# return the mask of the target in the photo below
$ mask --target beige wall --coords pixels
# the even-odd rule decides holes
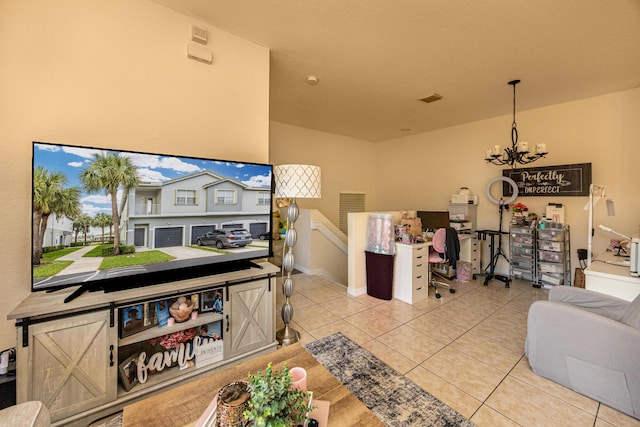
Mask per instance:
[[[608,217],[605,204],[597,204],[594,213],[594,227],[601,223],[625,234],[640,233],[640,152],[640,122],[637,115],[640,110],[640,88],[518,113],[516,118],[521,139],[532,143],[545,142],[550,153],[547,158],[539,160],[530,166],[558,165],[576,163],[592,163],[593,183],[605,185],[607,197],[615,201],[616,217]],[[379,211],[401,209],[446,210],[450,194],[465,186],[480,196],[478,211],[478,228],[495,230],[498,226],[498,208],[486,197],[486,186],[490,179],[501,174],[503,167],[487,164],[482,160],[487,148],[499,143],[503,147],[510,143],[510,132],[512,117],[508,115],[377,144],[375,146],[377,169],[396,170],[402,173],[376,175],[377,204],[372,207]],[[563,203],[566,208],[566,221],[571,227],[572,268],[578,267],[576,249],[587,247],[588,212],[583,209],[588,197],[519,197],[517,201],[522,202],[540,216],[548,202]],[[593,242],[593,254],[601,253],[614,235],[597,230]],[[498,198],[501,193],[499,183],[493,185],[491,195]],[[510,216],[508,212],[504,219],[505,230]]]
[[[303,200],[302,206],[318,209],[337,224],[339,191],[348,190],[367,192],[367,211],[422,210],[447,210],[450,195],[465,185],[481,198],[478,210],[478,228],[496,230],[498,226],[498,208],[486,197],[486,185],[492,178],[501,174],[503,167],[487,164],[482,160],[487,148],[499,143],[503,147],[510,143],[511,114],[495,118],[375,144],[271,122],[270,158],[273,163],[308,162],[321,166],[323,173],[323,198],[317,201]],[[517,113],[517,121],[521,139],[532,143],[545,142],[551,154],[530,166],[558,165],[576,163],[592,163],[593,183],[605,185],[607,196],[615,201],[616,217],[607,217],[605,203],[597,203],[594,213],[594,227],[601,223],[627,235],[640,233],[640,139],[640,122],[637,118],[640,107],[640,88]],[[583,210],[588,198],[582,197],[519,197],[518,200],[540,215],[548,203],[562,203],[566,206],[567,222],[571,228],[572,268],[579,266],[575,250],[587,247],[587,211]],[[593,242],[593,251],[596,255],[605,249],[613,235],[597,230]],[[492,185],[491,194],[496,198],[501,194],[500,183]],[[510,213],[505,211],[503,228],[507,230]],[[508,265],[499,263],[500,270],[508,270]]]
[[[268,50],[144,0],[64,1],[0,1],[0,140],[0,157],[5,161],[0,173],[0,190],[6,205],[1,214],[0,231],[5,243],[0,248],[2,275],[0,286],[5,302],[0,309],[0,350],[16,344],[13,322],[4,321],[7,313],[30,291],[31,144],[33,140],[275,163],[311,163],[323,167],[323,199],[299,201],[302,208],[318,209],[337,225],[340,191],[366,192],[366,211],[409,209],[446,209],[449,195],[463,185],[480,195],[478,227],[497,229],[497,208],[484,196],[486,183],[502,169],[482,162],[486,148],[497,143],[504,146],[509,142],[511,115],[376,144],[273,122],[268,123]],[[603,204],[596,207],[595,221],[629,234],[640,232],[638,177],[640,89],[627,91],[518,113],[519,134],[531,142],[546,142],[551,154],[535,166],[593,162],[593,182],[606,185],[608,197],[615,200],[617,217],[608,218]],[[519,199],[538,213],[548,201],[567,204],[567,221],[572,227],[572,250],[586,246],[586,197],[564,198],[529,197]],[[192,23],[209,29],[214,62],[210,67],[185,58]],[[604,249],[610,237],[599,231],[594,239],[594,254]]]
[[[0,282],[3,303],[0,307],[0,350],[16,345],[14,323],[5,320],[8,312],[30,292],[31,172],[31,144],[33,140],[184,155],[264,162],[268,161],[268,143],[269,53],[266,49],[145,0],[95,0],[27,1],[12,0],[0,2],[0,132],[0,158],[4,161],[0,173],[0,189],[5,205],[0,214],[0,230],[4,243],[0,248],[2,275]],[[210,35],[209,49],[214,53],[214,64],[206,65],[189,59],[185,56],[192,23],[206,28]]]
[[[288,125],[276,122],[271,122],[270,135],[270,162],[275,165],[293,163],[317,165],[321,167],[322,179],[322,199],[302,199],[297,202],[301,208],[318,209],[330,220],[335,224],[339,226],[339,198],[340,192],[364,192],[366,196],[366,209],[375,204],[376,193],[374,183],[374,177],[377,173],[384,174],[388,171],[376,171],[374,144],[360,140]],[[283,209],[281,217],[286,218],[286,213]]]

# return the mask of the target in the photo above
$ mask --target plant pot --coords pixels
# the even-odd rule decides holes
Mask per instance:
[[[245,381],[233,382],[222,387],[218,393],[217,424],[218,427],[246,426],[247,422],[243,414],[248,407],[248,403],[250,399],[250,394],[249,383]]]

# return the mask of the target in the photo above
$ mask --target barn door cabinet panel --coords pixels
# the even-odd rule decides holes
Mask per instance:
[[[225,341],[225,352],[230,356],[236,356],[263,346],[267,344],[273,340],[275,298],[271,297],[275,290],[266,279],[235,285],[229,288],[230,311],[229,315],[229,339]]]
[[[114,400],[117,393],[117,366],[115,362],[117,355],[117,334],[115,328],[110,327],[108,310],[62,318],[41,323],[35,323],[29,326],[28,334],[29,342],[27,347],[23,347],[22,339],[19,340],[17,368],[17,401],[37,400],[43,402],[48,408],[54,422],[79,412],[85,411]],[[18,327],[18,337],[22,338],[22,327]]]

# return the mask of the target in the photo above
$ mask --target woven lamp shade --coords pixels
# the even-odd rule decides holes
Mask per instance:
[[[274,166],[275,186],[276,186],[275,195],[276,198],[321,198],[321,172],[320,167],[311,165],[290,164]]]

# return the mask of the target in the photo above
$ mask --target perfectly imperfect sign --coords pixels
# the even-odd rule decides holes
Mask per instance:
[[[509,169],[503,170],[503,176],[509,177],[515,181],[518,187],[519,196],[588,196],[591,182],[591,163],[576,164],[518,169]],[[513,192],[511,187],[506,181],[503,185],[503,196],[511,196]]]

